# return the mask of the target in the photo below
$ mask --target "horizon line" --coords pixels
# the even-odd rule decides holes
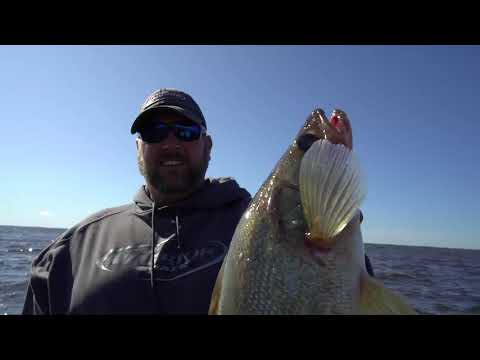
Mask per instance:
[[[396,246],[415,247],[430,248],[441,249],[464,250],[469,250],[480,251],[480,247],[476,248],[467,248],[455,247],[441,246],[423,245],[419,244],[419,245],[404,244],[394,243],[372,242],[364,242],[364,245],[377,245]],[[6,225],[0,224],[0,227],[16,227],[33,228],[61,230],[68,230],[70,227],[56,227],[36,226],[14,225]]]

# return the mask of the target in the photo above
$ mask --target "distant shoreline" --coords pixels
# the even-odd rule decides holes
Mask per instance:
[[[476,251],[480,251],[480,249],[462,248],[444,247],[440,247],[420,245],[393,244],[383,243],[374,243],[366,242],[365,245],[368,246],[397,246],[410,247],[423,248],[440,249],[455,250]],[[23,228],[33,229],[54,230],[64,231],[68,229],[68,228],[45,227],[37,226],[30,226],[8,225],[0,225],[0,227]]]
[[[56,230],[67,230],[67,228],[50,227],[34,226],[30,226],[12,225],[0,225],[0,227],[4,227],[19,228],[37,229],[41,229]]]

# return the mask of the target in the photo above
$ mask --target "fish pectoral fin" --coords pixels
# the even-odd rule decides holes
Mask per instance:
[[[371,315],[414,315],[418,313],[399,295],[387,288],[379,281],[364,273],[361,278],[360,310],[360,314]]]
[[[211,315],[219,315],[220,297],[221,296],[222,284],[224,265],[225,261],[224,261],[217,276],[217,277],[214,288],[212,293],[209,310],[208,314]]]

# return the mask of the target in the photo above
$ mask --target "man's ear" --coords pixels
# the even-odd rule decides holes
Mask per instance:
[[[208,155],[210,159],[210,156],[211,150],[213,146],[213,142],[211,137],[210,135],[206,135],[206,144],[208,151]]]

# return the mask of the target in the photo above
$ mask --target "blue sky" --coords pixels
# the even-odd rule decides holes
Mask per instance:
[[[479,118],[477,105],[480,101],[480,47],[476,46],[0,46],[0,115],[4,134],[1,149],[0,224],[32,226],[69,227],[95,211],[129,202],[143,181],[137,169],[134,136],[128,132],[141,104],[151,91],[164,87],[179,88],[191,94],[201,106],[214,142],[208,177],[232,176],[253,195],[270,172],[312,109],[318,105],[328,112],[339,106],[350,115],[354,136],[354,147],[368,179],[368,194],[362,207],[365,217],[363,228],[365,242],[467,248],[480,248],[480,231],[475,225],[480,212],[478,184],[480,180]]]

